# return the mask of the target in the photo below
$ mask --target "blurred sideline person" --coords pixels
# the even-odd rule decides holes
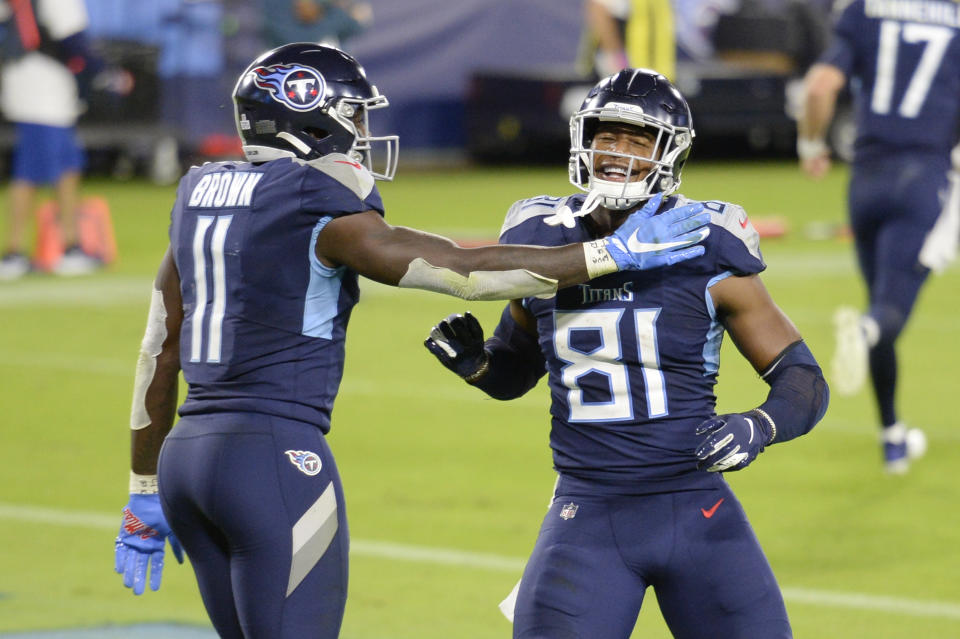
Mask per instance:
[[[53,184],[65,252],[53,271],[63,275],[75,275],[92,272],[102,263],[80,249],[77,222],[81,176],[85,161],[84,154],[76,138],[75,126],[80,112],[77,75],[88,79],[97,61],[90,53],[87,40],[87,15],[84,0],[0,0],[0,21],[5,23],[1,57],[3,61],[0,102],[5,118],[15,125],[16,135],[7,215],[7,235],[0,267],[0,279],[16,279],[31,269],[26,236],[38,186]]]
[[[558,477],[552,501],[518,588],[500,607],[514,621],[514,638],[628,638],[633,630],[648,586],[654,588],[663,617],[675,637],[708,639],[742,637],[791,638],[791,629],[778,584],[739,502],[721,473],[743,469],[765,448],[805,434],[823,417],[830,395],[819,366],[794,325],[774,303],[758,276],[764,267],[757,233],[740,205],[710,200],[701,204],[712,214],[704,255],[666,269],[605,275],[558,291],[553,298],[520,297],[509,302],[492,337],[484,341],[482,327],[471,314],[451,315],[434,327],[424,344],[444,365],[493,398],[504,400],[522,396],[547,374],[551,397],[550,444]],[[637,207],[657,211],[652,220],[692,202],[676,192],[693,137],[690,109],[682,96],[660,73],[627,69],[597,83],[571,121],[570,175],[572,183],[590,194],[520,200],[509,209],[501,231],[500,244],[559,245],[608,237]],[[771,388],[765,403],[741,413],[715,415],[715,390],[723,330]]]
[[[910,460],[923,454],[926,447],[923,431],[905,426],[896,409],[898,366],[896,341],[904,328],[930,270],[941,270],[955,257],[960,213],[960,154],[955,155],[952,170],[953,196],[947,197],[951,147],[956,143],[960,118],[960,31],[956,22],[957,3],[948,1],[883,3],[855,1],[847,6],[836,22],[833,43],[806,75],[804,89],[804,111],[799,123],[798,153],[803,171],[819,179],[830,169],[830,153],[825,140],[840,91],[849,83],[855,89],[857,130],[848,196],[848,207],[859,267],[868,292],[868,309],[862,314],[851,308],[839,308],[834,320],[838,337],[831,378],[838,393],[850,396],[862,387],[869,369],[879,415],[885,469],[893,474],[907,472]]]
[[[166,538],[181,562],[181,545],[191,559],[207,612],[220,637],[278,639],[306,637],[332,639],[339,634],[347,591],[348,534],[342,486],[326,437],[344,366],[346,326],[359,296],[358,274],[386,284],[482,300],[554,295],[557,290],[621,268],[654,268],[701,255],[710,215],[697,205],[669,214],[666,227],[634,214],[614,236],[554,248],[497,246],[465,249],[443,237],[387,224],[374,178],[391,179],[396,168],[397,136],[371,136],[367,111],[388,106],[354,58],[337,49],[298,42],[264,53],[241,74],[233,94],[238,129],[247,161],[209,163],[192,169],[181,180],[171,216],[170,245],[159,268],[133,386],[130,494],[116,542],[116,570],[137,595],[144,591],[148,572],[152,590],[160,586]],[[180,369],[189,388],[173,430]],[[383,164],[372,156],[386,152]]]
[[[669,78],[674,78],[676,59],[676,44],[673,9],[670,0],[585,0],[584,7],[585,30],[581,39],[580,64],[584,73],[594,73],[599,77],[605,77],[627,67],[649,67],[658,69]]]
[[[314,42],[345,49],[345,43],[368,28],[374,18],[371,3],[354,0],[258,0],[261,5],[263,17],[263,35],[266,46],[274,47],[291,42]]]

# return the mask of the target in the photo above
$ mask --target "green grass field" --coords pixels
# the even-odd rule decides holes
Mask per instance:
[[[486,398],[442,369],[421,345],[430,326],[448,313],[470,309],[491,329],[503,305],[470,302],[424,293],[391,289],[365,281],[348,340],[348,362],[330,439],[345,483],[354,553],[343,639],[483,639],[511,636],[495,605],[510,591],[534,542],[552,486],[545,382],[521,400],[505,403]],[[168,559],[162,590],[135,599],[113,571],[113,540],[127,496],[128,422],[134,363],[145,321],[151,277],[165,246],[168,213],[175,189],[143,183],[90,180],[84,191],[109,198],[120,251],[119,261],[102,273],[72,280],[36,275],[0,285],[0,634],[156,622],[208,626],[191,570]],[[834,397],[824,420],[808,437],[768,450],[749,470],[727,476],[739,493],[786,595],[796,637],[808,639],[960,638],[960,453],[956,414],[960,266],[929,282],[901,341],[901,417],[927,431],[931,450],[904,478],[882,474],[873,403],[866,391],[852,398]],[[820,184],[805,180],[793,163],[694,163],[686,169],[683,192],[692,197],[742,203],[753,219],[782,218],[790,228],[786,237],[763,239],[767,286],[826,368],[832,353],[832,312],[840,304],[862,305],[864,296],[848,239],[807,237],[811,226],[843,222],[846,173],[842,166]],[[401,172],[397,182],[381,185],[390,221],[467,239],[495,238],[508,204],[524,196],[570,193],[562,163],[556,169]],[[720,411],[746,410],[763,400],[767,388],[727,341],[718,390]],[[670,637],[650,592],[634,636],[655,639]]]

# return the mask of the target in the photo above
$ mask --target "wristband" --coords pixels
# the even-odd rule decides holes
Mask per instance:
[[[776,424],[769,414],[763,410],[759,408],[755,408],[750,412],[755,412],[765,420],[769,424],[771,432],[771,436],[765,445],[772,444],[776,438],[777,432]]]
[[[129,491],[130,494],[150,495],[158,493],[157,475],[139,475],[132,471],[130,472]]]
[[[488,372],[490,365],[490,357],[484,352],[484,357],[480,366],[477,370],[463,378],[467,383],[472,385],[481,378]]]
[[[802,160],[807,160],[812,159],[829,154],[829,148],[823,139],[797,138],[797,151],[798,157]]]
[[[591,279],[610,273],[617,272],[619,268],[607,248],[604,240],[597,240],[583,243],[587,272]]]

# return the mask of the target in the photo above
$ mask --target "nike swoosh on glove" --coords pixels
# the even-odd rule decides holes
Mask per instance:
[[[115,571],[123,575],[124,586],[132,588],[135,595],[144,593],[148,569],[150,577],[150,587],[154,592],[160,587],[164,562],[165,544],[168,540],[178,562],[183,564],[183,552],[179,542],[170,529],[160,505],[159,494],[131,494],[129,503],[122,509],[122,520],[119,533],[115,540]]]
[[[772,432],[765,419],[755,412],[719,415],[705,421],[696,429],[695,434],[704,436],[695,452],[698,461],[697,468],[711,472],[735,471],[743,469],[753,461],[771,440]]]
[[[645,270],[675,264],[704,254],[705,248],[698,244],[709,236],[710,213],[699,202],[671,209],[657,216],[656,213],[663,200],[663,193],[658,193],[639,210],[630,215],[614,233],[605,239],[605,247],[620,270]]]

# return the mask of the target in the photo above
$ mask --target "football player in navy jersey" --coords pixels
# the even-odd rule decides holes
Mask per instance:
[[[870,373],[880,421],[885,469],[892,473],[905,473],[911,459],[922,455],[926,447],[923,431],[905,426],[896,409],[897,364],[896,341],[903,330],[930,270],[941,270],[955,257],[960,225],[960,154],[951,166],[950,150],[957,142],[960,123],[960,6],[956,0],[905,0],[901,2],[855,0],[837,18],[833,43],[805,77],[804,111],[799,123],[798,152],[804,172],[817,179],[830,169],[830,154],[825,140],[841,90],[849,84],[854,89],[856,134],[848,197],[848,209],[860,271],[868,291],[867,311],[862,314],[851,308],[839,308],[835,316],[837,345],[831,373],[837,392],[846,395],[857,393]],[[948,174],[953,193],[948,197]]]
[[[773,302],[758,275],[764,268],[758,237],[743,208],[728,202],[703,202],[712,217],[704,255],[668,268],[605,275],[560,290],[551,298],[524,296],[509,302],[492,337],[485,339],[478,321],[469,313],[450,316],[435,326],[424,344],[443,364],[495,399],[522,396],[546,373],[552,398],[550,442],[558,478],[553,498],[519,587],[502,607],[513,616],[515,638],[625,639],[631,635],[648,585],[654,588],[663,616],[676,638],[787,638],[792,633],[778,584],[740,505],[721,473],[745,468],[768,446],[808,433],[825,412],[829,393],[820,368],[794,325]],[[499,242],[553,246],[608,237],[638,206],[658,211],[652,219],[691,203],[676,192],[693,137],[690,109],[681,94],[659,73],[643,69],[626,69],[597,83],[571,121],[570,181],[589,194],[521,200],[508,211]],[[741,413],[716,415],[714,391],[724,330],[771,388],[765,402]]]
[[[130,494],[116,542],[116,569],[136,594],[160,587],[166,540],[182,562],[181,544],[191,559],[206,609],[221,638],[334,638],[339,634],[347,588],[348,535],[341,482],[325,436],[343,371],[345,333],[350,314],[359,297],[358,274],[391,285],[430,290],[471,299],[499,299],[551,295],[558,289],[624,269],[653,269],[702,255],[710,214],[698,205],[687,206],[666,217],[637,212],[612,236],[560,247],[485,247],[465,250],[446,238],[387,224],[374,178],[392,178],[396,165],[396,136],[372,137],[368,127],[367,111],[388,105],[353,58],[334,48],[298,42],[264,53],[241,76],[234,91],[236,120],[247,162],[218,162],[192,168],[180,182],[171,217],[170,244],[157,275],[134,384]],[[174,429],[180,370],[189,388]],[[386,151],[384,164],[375,167],[376,152]]]

